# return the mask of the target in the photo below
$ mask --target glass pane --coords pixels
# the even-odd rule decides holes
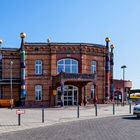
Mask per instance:
[[[92,61],[91,64],[91,71],[93,74],[96,70],[96,61]]]
[[[37,96],[35,96],[35,100],[38,100]]]
[[[72,67],[72,73],[78,73],[78,67],[74,65]]]
[[[71,101],[72,99],[72,97],[68,97],[68,100]]]
[[[42,63],[40,60],[36,60],[35,64],[36,62],[36,65],[38,65]]]
[[[64,105],[67,105],[67,101],[64,101]]]
[[[64,69],[63,65],[58,65],[58,73],[61,73],[59,72],[64,71]]]
[[[58,64],[64,64],[64,62],[65,61],[62,60],[58,61]]]
[[[39,100],[41,100],[41,94],[39,94]]]
[[[68,105],[72,105],[72,101],[68,101]]]
[[[38,64],[38,60],[36,60],[35,62],[36,66]]]
[[[72,59],[72,64],[76,64],[77,66],[78,62],[74,60],[73,60]]]
[[[58,92],[58,96],[61,95],[61,91],[59,89]]]
[[[64,95],[67,95],[67,91],[64,91]]]
[[[65,72],[70,73],[70,66],[66,66],[65,68]]]
[[[77,91],[74,91],[74,99],[77,99]]]
[[[72,91],[68,91],[68,96],[72,96]]]
[[[39,70],[39,74],[42,74],[42,67],[40,65]]]
[[[38,67],[36,65],[35,69],[35,73],[38,74]]]
[[[68,89],[73,89],[73,87],[71,86],[69,86]]]
[[[70,59],[65,59],[65,64],[69,64],[70,66]]]

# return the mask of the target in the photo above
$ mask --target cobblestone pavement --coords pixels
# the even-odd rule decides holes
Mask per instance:
[[[130,115],[129,108],[129,106],[128,105],[122,106],[115,106],[115,115],[113,115],[112,106],[111,104],[106,104],[102,105],[98,105],[97,117],[95,114],[95,109],[93,105],[91,106],[84,106],[86,107],[80,106],[79,114],[80,114],[79,118],[77,118],[77,107],[75,106],[71,107],[55,108],[45,108],[44,111],[44,123],[42,123],[42,109],[25,109],[25,114],[22,114],[21,117],[21,124],[22,125],[18,126],[18,117],[16,113],[17,109],[12,109],[1,108],[0,111],[0,134],[5,133],[13,132],[14,131],[18,131],[35,128],[47,126],[56,125],[66,122],[84,120],[91,119],[95,119],[107,117],[114,116],[114,117],[124,115]],[[133,104],[131,107],[133,108]]]
[[[30,129],[31,130],[24,130],[16,132],[12,132],[0,134],[0,140],[140,140],[140,119],[132,115],[124,115],[126,116],[114,117],[109,117],[93,119],[82,120],[58,124],[56,125],[42,127]]]

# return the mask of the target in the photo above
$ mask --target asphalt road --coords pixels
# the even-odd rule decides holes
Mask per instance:
[[[43,127],[31,129],[29,130],[24,130],[15,132],[11,132],[2,134],[0,134],[0,140],[140,140],[140,119],[131,115],[127,115],[129,116],[114,117],[110,117],[93,119],[84,120],[72,122],[58,124],[56,125]]]

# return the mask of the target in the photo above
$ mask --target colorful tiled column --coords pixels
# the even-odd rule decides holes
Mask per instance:
[[[26,34],[25,33],[21,33],[20,35],[21,39],[21,43],[20,54],[20,59],[21,63],[20,61],[21,75],[21,92],[20,97],[21,105],[24,106],[26,95],[26,90],[25,75],[26,73],[25,68],[25,59],[26,55],[25,54],[24,43],[24,39],[26,36]]]
[[[114,56],[113,52],[114,46],[112,43],[110,46],[111,50],[110,55],[111,56],[110,61],[110,97],[111,101],[114,101],[114,90],[113,77],[113,72],[114,60]]]
[[[61,107],[65,106],[64,105],[64,83],[65,82],[61,81]]]
[[[84,86],[84,99],[83,103],[84,101],[84,106],[86,106],[87,100],[86,90],[86,86]]]
[[[105,38],[106,44],[106,50],[105,63],[105,102],[108,102],[109,98],[110,87],[109,83],[110,79],[110,58],[109,45],[110,40],[107,36],[107,38]]]

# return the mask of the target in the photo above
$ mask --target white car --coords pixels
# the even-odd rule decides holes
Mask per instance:
[[[140,117],[140,103],[139,105],[135,105],[133,109],[133,115],[137,115],[135,116]]]

